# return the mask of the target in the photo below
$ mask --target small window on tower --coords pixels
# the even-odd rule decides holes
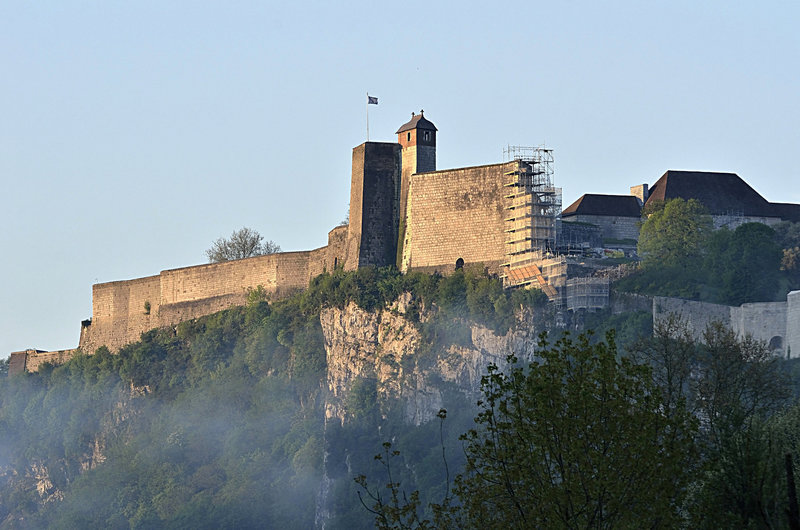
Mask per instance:
[[[424,139],[425,141],[429,141],[430,139],[430,131],[425,131],[424,134]]]
[[[407,141],[411,141],[411,134],[409,131],[407,134]]]

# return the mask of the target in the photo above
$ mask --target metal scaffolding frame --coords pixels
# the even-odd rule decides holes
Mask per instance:
[[[507,287],[538,283],[552,301],[558,297],[558,293],[539,268],[542,260],[553,256],[556,245],[556,222],[561,210],[561,189],[553,186],[553,150],[542,147],[509,146],[503,150],[505,163],[512,162],[511,169],[504,173],[505,201],[505,212],[506,260],[504,264],[504,280]]]
[[[578,309],[597,310],[607,307],[609,300],[609,278],[584,277],[579,277],[566,280],[566,308],[573,311]]]

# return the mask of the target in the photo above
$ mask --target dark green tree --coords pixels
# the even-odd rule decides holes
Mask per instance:
[[[716,291],[716,301],[732,305],[739,305],[746,302],[771,301],[775,298],[776,289],[779,285],[782,251],[776,240],[776,235],[773,229],[761,223],[746,223],[732,231],[724,228],[713,232],[708,239],[702,272],[706,284]]]
[[[686,200],[675,198],[645,212],[647,216],[641,227],[638,244],[638,253],[643,259],[643,266],[648,267],[652,266],[673,267],[685,264],[687,260],[699,258],[704,243],[712,228],[712,221],[705,207],[695,199]]]
[[[694,418],[677,404],[667,416],[663,396],[654,385],[648,367],[617,356],[613,332],[608,334],[605,341],[593,344],[585,334],[574,341],[567,335],[550,347],[543,335],[537,361],[526,367],[518,365],[513,357],[507,374],[492,365],[483,380],[483,394],[476,428],[466,433],[467,470],[457,481],[456,491],[463,504],[463,514],[471,528],[608,528],[674,527],[680,520],[679,509],[694,453]]]

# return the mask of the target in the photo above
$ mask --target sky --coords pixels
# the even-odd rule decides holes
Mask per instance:
[[[366,93],[380,98],[369,110],[370,141],[396,141],[395,130],[421,109],[437,127],[437,167],[443,169],[501,162],[507,145],[546,146],[554,150],[555,185],[562,187],[564,208],[585,193],[627,194],[631,185],[654,182],[668,169],[736,172],[769,201],[800,203],[797,163],[800,139],[800,3],[707,1],[543,2],[266,2],[228,0],[224,2],[9,0],[0,2],[0,249],[0,359],[22,348],[59,349],[77,347],[81,320],[91,317],[91,284],[159,274],[162,270],[204,263],[210,243],[246,225],[288,250],[306,250],[326,245],[327,232],[347,216],[352,148],[367,140]]]

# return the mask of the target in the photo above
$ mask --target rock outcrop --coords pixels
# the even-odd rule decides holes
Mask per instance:
[[[444,351],[430,352],[425,347],[419,325],[406,315],[412,302],[410,293],[406,293],[387,309],[372,312],[363,310],[352,302],[343,309],[329,308],[323,310],[320,317],[324,335],[328,369],[327,380],[330,397],[326,405],[326,420],[337,419],[344,423],[347,417],[346,403],[348,395],[357,379],[374,380],[378,396],[383,400],[398,399],[404,408],[404,419],[408,424],[419,425],[435,417],[442,406],[442,382],[449,383],[470,397],[477,396],[480,390],[480,381],[489,364],[504,365],[508,355],[512,353],[523,360],[533,358],[539,330],[534,329],[533,315],[520,316],[515,327],[504,335],[497,335],[491,330],[478,324],[462,321],[453,322],[453,326],[463,326],[465,335],[469,337],[468,343],[447,345]],[[431,310],[423,310],[421,320],[426,321],[432,314]]]

